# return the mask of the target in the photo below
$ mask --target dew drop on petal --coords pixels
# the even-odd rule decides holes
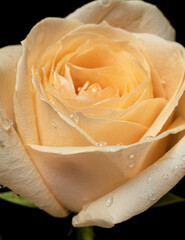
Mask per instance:
[[[54,120],[53,122],[52,120],[51,125],[56,128],[57,126],[57,124]]]
[[[152,201],[156,200],[156,194],[154,193],[149,193],[148,195],[148,199]]]
[[[118,145],[116,146],[123,146],[123,143],[121,142],[116,144]]]
[[[164,173],[163,176],[164,179],[168,179],[169,175],[166,173]]]
[[[133,168],[134,167],[134,163],[132,161],[129,165],[129,168]]]
[[[79,123],[79,119],[77,115],[72,113],[72,114],[69,115],[69,118],[77,124]]]
[[[135,155],[133,154],[129,154],[131,155],[128,155],[129,160],[130,159],[134,159]]]
[[[108,145],[107,144],[105,141],[100,141],[96,143],[96,146],[100,147],[104,147]]]
[[[105,205],[106,207],[110,207],[113,203],[113,198],[114,197],[110,196],[108,197],[107,197],[105,201]]]
[[[111,3],[111,0],[99,0],[100,4],[104,7],[108,7]]]
[[[13,124],[13,122],[1,116],[0,115],[2,122],[2,126],[5,131],[8,131],[11,127]]]
[[[143,139],[146,140],[151,140],[155,137],[151,136],[147,136]]]
[[[152,177],[148,177],[147,182],[147,183],[151,183]]]
[[[171,174],[177,174],[178,170],[178,166],[177,165],[175,166],[174,167],[171,172],[173,173]]]

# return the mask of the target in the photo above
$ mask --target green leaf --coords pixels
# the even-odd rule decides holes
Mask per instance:
[[[78,228],[76,229],[77,233],[77,240],[93,240],[94,238],[94,234],[93,227],[81,227],[83,228]]]
[[[168,192],[170,193],[168,193],[161,198],[158,202],[153,205],[153,207],[160,207],[172,204],[181,202],[185,202],[185,198],[183,198],[175,194]]]
[[[31,203],[23,197],[19,196],[17,196],[11,191],[6,192],[0,193],[0,199],[5,200],[12,203],[24,206],[26,207],[37,208],[34,204]]]

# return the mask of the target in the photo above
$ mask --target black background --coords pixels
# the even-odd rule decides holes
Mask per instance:
[[[108,238],[111,239],[133,239],[137,238],[148,239],[154,238],[161,239],[173,238],[180,239],[185,239],[185,218],[185,203],[181,203],[159,208],[151,208],[145,212],[121,224],[116,225],[113,229],[106,229],[95,227],[96,239],[103,240]],[[17,1],[13,3],[9,1],[1,3],[0,26],[0,47],[13,44],[19,44],[26,36],[34,24],[46,17],[64,17],[68,14],[89,1],[85,0],[69,0],[65,1],[46,1],[42,2],[24,1],[17,3]],[[53,218],[44,212],[38,209],[27,208],[8,203],[4,201],[0,201],[0,240],[10,240],[17,239],[21,240],[34,239],[53,239],[51,240],[68,239],[67,234],[70,228],[71,217],[64,219]],[[149,1],[150,2],[158,6],[170,21],[176,30],[177,34],[177,41],[185,46],[184,8],[184,4],[182,0],[171,1],[157,0]],[[183,178],[172,191],[173,192],[185,197],[185,181]]]

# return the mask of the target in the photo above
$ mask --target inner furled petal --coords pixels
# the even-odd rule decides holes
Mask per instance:
[[[95,45],[87,49],[85,49],[85,51],[80,52],[80,53],[72,58],[70,62],[74,65],[84,68],[98,68],[107,66],[113,64],[115,61],[115,54],[107,44],[100,43],[98,44],[96,43]]]

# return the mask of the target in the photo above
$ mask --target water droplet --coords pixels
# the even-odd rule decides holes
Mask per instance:
[[[100,147],[104,147],[108,145],[107,144],[105,141],[100,141],[96,143],[96,146]]]
[[[161,83],[162,85],[166,85],[166,80],[162,80]]]
[[[106,207],[110,207],[113,203],[113,198],[114,197],[110,196],[108,197],[107,197],[105,201],[105,205]]]
[[[2,189],[6,187],[2,184],[0,184],[0,189]]]
[[[156,194],[155,193],[151,193],[149,194],[148,195],[148,199],[152,201],[156,200]]]
[[[111,3],[111,0],[99,0],[100,4],[104,7],[108,7]]]
[[[174,167],[171,172],[174,174],[177,174],[178,170],[178,166],[177,165],[175,166]]]
[[[130,159],[134,159],[135,155],[133,154],[129,154],[128,157]]]
[[[151,183],[152,177],[148,177],[147,182],[147,183]]]
[[[129,164],[129,168],[133,168],[134,166],[134,162],[133,162]]]
[[[164,173],[163,176],[164,179],[168,179],[169,175],[166,173]]]
[[[72,114],[69,115],[69,118],[72,120],[77,124],[79,123],[79,119],[77,115],[72,113]]]
[[[185,155],[182,155],[181,159],[185,161]]]
[[[52,126],[56,128],[57,127],[57,123],[53,120],[51,123]]]
[[[0,117],[1,117],[2,125],[3,129],[6,131],[8,131],[11,127],[13,124],[13,122],[1,116]]]
[[[155,137],[151,136],[147,136],[143,139],[146,140],[151,140]]]
[[[123,143],[121,142],[116,144],[118,145],[116,146],[123,146]]]

